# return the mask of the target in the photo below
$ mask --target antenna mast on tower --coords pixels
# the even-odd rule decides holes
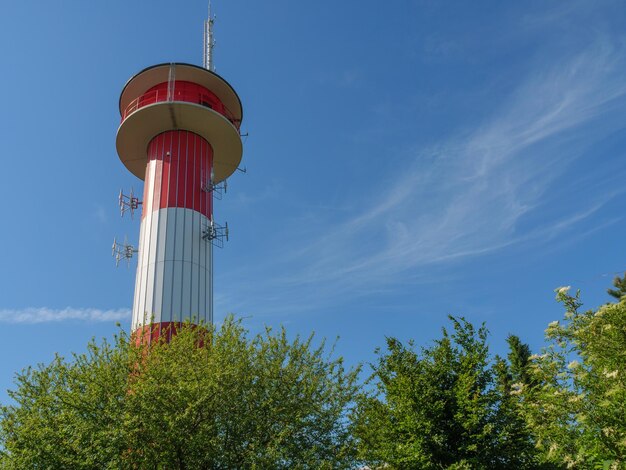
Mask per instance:
[[[204,48],[203,67],[211,72],[215,71],[213,60],[213,49],[215,45],[215,42],[213,34],[213,29],[215,18],[211,13],[211,1],[209,0],[208,7],[208,19],[204,23]]]

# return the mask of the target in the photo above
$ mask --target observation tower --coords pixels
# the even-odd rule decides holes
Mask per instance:
[[[142,208],[138,247],[114,242],[113,252],[118,261],[131,258],[136,252],[138,260],[134,296],[131,331],[140,338],[154,340],[164,336],[169,339],[175,326],[187,321],[196,324],[213,322],[213,246],[221,246],[228,235],[228,227],[217,224],[213,218],[213,196],[221,196],[227,178],[238,169],[243,150],[240,132],[242,117],[241,101],[231,85],[213,71],[213,20],[209,9],[209,17],[205,24],[204,67],[183,63],[167,63],[150,66],[133,76],[123,88],[119,101],[121,120],[116,139],[117,154],[127,169],[144,182],[143,200],[120,193],[121,212]]]

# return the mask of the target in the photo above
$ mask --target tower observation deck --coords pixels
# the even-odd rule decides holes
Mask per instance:
[[[241,101],[229,83],[210,69],[183,63],[165,63],[146,68],[131,78],[122,91],[119,102],[121,121],[117,134],[116,145],[119,158],[130,172],[144,181],[144,187],[135,289],[132,313],[132,332],[152,340],[163,336],[170,337],[174,326],[186,321],[196,324],[213,322],[213,242],[219,231],[213,219],[213,194],[215,186],[230,176],[239,166],[243,151],[239,128],[243,117]]]

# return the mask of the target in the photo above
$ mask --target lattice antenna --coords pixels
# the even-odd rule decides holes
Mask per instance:
[[[204,24],[204,48],[203,67],[211,72],[215,71],[213,60],[213,51],[215,44],[213,29],[216,17],[211,15],[211,1],[209,0],[208,5],[208,17]]]
[[[227,179],[219,183],[214,183],[214,172],[211,168],[210,178],[205,180],[202,176],[202,184],[201,189],[205,192],[211,192],[216,199],[221,200],[223,196],[227,191]]]
[[[132,187],[129,195],[125,195],[121,189],[118,197],[118,201],[120,209],[120,213],[123,218],[125,212],[130,212],[132,218],[134,218],[134,212],[142,203],[134,194]]]
[[[125,237],[123,244],[118,243],[114,237],[112,248],[112,256],[114,256],[116,261],[116,267],[118,267],[121,260],[126,260],[129,267],[130,265],[130,260],[135,255],[133,254],[138,253],[138,250],[127,242],[127,238]]]
[[[229,230],[227,222],[223,226],[214,222],[212,216],[207,225],[204,226],[202,232],[202,239],[209,242],[216,247],[223,248],[224,244],[224,241],[228,241],[229,235]]]

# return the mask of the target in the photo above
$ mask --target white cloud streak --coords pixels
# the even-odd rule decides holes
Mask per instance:
[[[277,304],[286,308],[314,307],[330,299],[393,285],[434,265],[488,253],[522,242],[551,239],[571,229],[598,212],[623,189],[608,187],[585,200],[564,206],[560,212],[546,210],[558,200],[552,189],[572,163],[597,141],[622,125],[606,116],[626,107],[626,85],[622,79],[626,64],[623,50],[601,41],[576,56],[535,67],[541,71],[526,78],[511,97],[492,117],[463,136],[453,138],[434,149],[419,152],[401,173],[373,192],[378,195],[366,209],[331,227],[325,226],[294,250],[299,254],[283,260],[285,266],[279,269],[265,265],[265,272],[284,272],[285,276],[261,277],[239,291],[238,297],[267,301],[275,311]],[[574,186],[563,189],[576,194]],[[268,265],[278,265],[275,257]],[[271,293],[280,294],[280,301]]]
[[[72,320],[94,322],[111,322],[115,321],[126,320],[130,317],[131,313],[130,309],[113,309],[107,310],[92,308],[73,308],[69,307],[62,309],[53,309],[45,307],[31,307],[20,309],[4,309],[0,310],[0,322],[4,323],[21,324],[30,324],[56,322]]]

